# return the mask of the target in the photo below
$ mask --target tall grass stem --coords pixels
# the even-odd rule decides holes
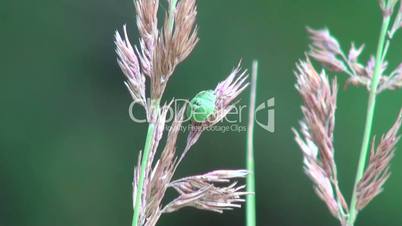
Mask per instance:
[[[148,164],[148,160],[152,142],[153,138],[154,140],[155,129],[155,125],[154,123],[150,123],[148,127],[144,150],[143,153],[141,163],[140,175],[137,187],[135,196],[134,211],[132,222],[132,226],[138,226],[139,213],[141,208],[141,200],[144,182],[146,170]]]
[[[383,61],[383,57],[386,39],[388,30],[390,23],[390,16],[385,17],[383,21],[380,35],[377,49],[375,67],[370,90],[369,96],[367,113],[364,133],[360,155],[355,180],[354,189],[350,205],[350,213],[348,221],[348,226],[353,226],[357,216],[358,212],[356,208],[357,198],[357,186],[359,182],[363,176],[366,164],[371,134],[376,104],[377,90],[381,75]]]
[[[134,212],[132,222],[132,226],[138,226],[139,211],[140,211],[142,192],[144,183],[146,167],[147,167],[149,155],[150,150],[155,131],[155,124],[151,123],[150,123],[148,127],[147,135],[144,148],[143,155],[141,162],[141,166],[140,177],[138,183],[138,185],[135,196],[136,197],[134,207]],[[177,0],[171,0],[169,11],[168,26],[169,31],[171,32],[173,31],[174,23],[174,17],[176,8]]]
[[[251,86],[249,108],[249,112],[247,140],[247,149],[246,154],[248,175],[246,181],[247,188],[247,192],[251,194],[247,196],[246,203],[246,226],[256,226],[256,207],[255,184],[255,173],[254,150],[254,144],[253,139],[254,135],[255,113],[256,97],[257,85],[258,65],[258,61],[254,60],[252,65],[251,82]]]

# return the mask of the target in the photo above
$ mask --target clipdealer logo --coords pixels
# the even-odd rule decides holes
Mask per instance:
[[[231,109],[225,117],[220,120],[226,124],[216,125],[206,128],[206,131],[226,133],[229,132],[245,132],[247,129],[246,123],[244,120],[243,116],[249,110],[247,105],[233,105]],[[255,122],[259,127],[268,132],[273,133],[275,132],[275,97],[266,100],[257,106],[255,110]],[[175,112],[178,112],[181,106],[185,104],[189,105],[190,103],[187,99],[175,99],[168,109],[166,117],[166,121],[167,125],[173,121],[174,119]],[[147,123],[146,115],[137,112],[133,109],[136,109],[137,105],[142,105],[138,102],[134,101],[129,105],[128,113],[131,120],[136,123]],[[190,123],[187,125],[183,125],[181,128],[182,131],[187,131],[191,129],[193,125]],[[191,122],[191,117],[185,115],[183,119],[183,123],[187,122]],[[165,126],[165,129],[168,130],[170,126]]]

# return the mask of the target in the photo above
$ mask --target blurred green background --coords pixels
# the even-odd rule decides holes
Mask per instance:
[[[146,125],[131,122],[127,111],[131,99],[123,84],[123,77],[117,65],[113,41],[113,32],[127,22],[132,41],[136,44],[137,36],[133,3],[129,0],[58,0],[26,1],[2,0],[0,4],[0,104],[0,226],[91,226],[130,225],[132,212],[131,203],[131,189],[132,173],[138,150],[142,148],[146,130]],[[271,134],[257,126],[255,135],[257,182],[258,225],[299,226],[339,225],[329,213],[325,206],[314,194],[311,183],[303,174],[301,154],[293,139],[290,128],[296,125],[301,116],[299,106],[301,101],[294,88],[294,64],[307,48],[308,42],[305,32],[306,24],[316,28],[328,26],[346,49],[352,40],[359,44],[366,42],[365,61],[375,49],[380,23],[380,15],[376,1],[358,0],[323,1],[319,0],[248,0],[199,0],[198,5],[198,18],[200,42],[190,58],[180,66],[168,86],[165,98],[180,97],[189,98],[199,91],[215,87],[216,83],[224,78],[242,57],[245,67],[249,67],[253,58],[260,60],[258,104],[271,97],[276,97],[276,132]],[[340,91],[336,129],[336,156],[342,190],[350,197],[361,140],[367,100],[366,91],[360,87]],[[177,173],[179,177],[221,168],[244,168],[245,133],[212,133],[204,134]],[[393,174],[386,186],[386,191],[360,214],[357,225],[373,226],[382,225],[402,225],[401,207],[402,199],[402,154],[398,152],[392,167]],[[159,226],[190,225],[196,226],[215,225],[242,226],[244,221],[243,208],[222,215],[190,209],[162,217]],[[392,125],[401,105],[402,91],[386,92],[379,97],[374,133],[380,134]],[[389,56],[390,66],[395,67],[402,59],[402,34],[398,34],[393,42]],[[248,100],[248,91],[242,95],[242,104]],[[343,84],[345,76],[340,76],[339,83]]]

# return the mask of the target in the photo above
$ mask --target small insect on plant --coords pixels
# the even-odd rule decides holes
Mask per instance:
[[[213,90],[209,90],[205,91],[201,91],[190,101],[190,105],[187,111],[187,116],[192,120],[198,123],[201,123],[207,121],[210,116],[214,114],[216,106],[216,96]]]
[[[121,36],[117,31],[115,36],[116,52],[118,56],[118,63],[126,78],[126,85],[134,101],[141,104],[147,113],[148,130],[143,150],[138,152],[138,161],[134,170],[133,193],[133,209],[132,226],[155,226],[162,215],[188,207],[221,213],[234,208],[240,208],[246,193],[244,185],[239,185],[237,180],[243,178],[249,173],[245,170],[218,170],[198,175],[175,179],[174,175],[180,164],[204,131],[219,122],[232,108],[232,103],[248,85],[246,71],[240,69],[240,65],[233,70],[228,77],[217,85],[215,89],[200,92],[194,97],[189,106],[184,106],[175,114],[174,119],[167,134],[164,147],[160,150],[160,142],[164,136],[167,123],[167,114],[171,108],[172,102],[160,104],[169,80],[173,75],[176,67],[188,57],[198,42],[196,19],[197,9],[195,0],[167,0],[168,6],[165,12],[164,22],[158,23],[159,0],[134,0],[137,17],[137,22],[140,38],[139,45],[134,47],[130,43],[125,25]],[[177,143],[186,111],[186,107],[189,107],[188,113],[193,125],[187,135],[187,142],[184,148],[178,147]],[[165,199],[166,190],[173,190],[177,193],[176,198],[169,201]],[[160,29],[157,24],[163,25]]]

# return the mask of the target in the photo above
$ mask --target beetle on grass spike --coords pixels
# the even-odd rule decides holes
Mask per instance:
[[[202,91],[197,94],[190,102],[190,105],[187,111],[187,116],[192,120],[198,123],[201,123],[207,121],[210,116],[214,114],[216,106],[216,96],[213,90],[205,90],[207,91]]]

